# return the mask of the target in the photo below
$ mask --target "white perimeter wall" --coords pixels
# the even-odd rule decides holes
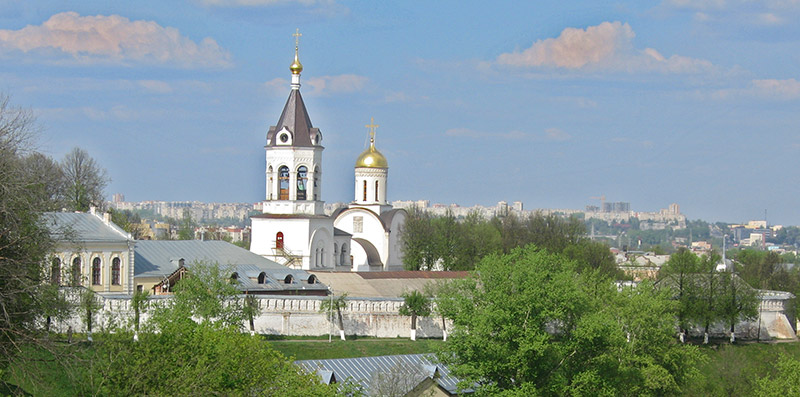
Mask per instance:
[[[335,316],[332,323],[327,314],[319,312],[320,304],[325,297],[260,296],[258,300],[261,314],[255,319],[255,332],[263,334],[271,334],[313,336],[326,335],[332,331],[335,338],[338,333]],[[397,314],[403,302],[403,298],[349,298],[347,308],[342,311],[346,335],[370,336],[383,338],[410,337],[410,317]],[[760,338],[796,339],[794,327],[794,316],[787,312],[788,301],[765,298],[762,303],[760,320],[741,322],[736,326],[737,338],[756,339],[759,335],[760,326]],[[103,310],[96,316],[94,330],[98,330],[112,322],[119,324],[129,323],[133,316],[129,298],[99,296],[103,303]],[[417,337],[442,337],[442,317],[417,318]],[[52,329],[57,332],[66,332],[70,325],[75,332],[85,332],[85,324],[77,316],[67,320],[54,322]],[[721,324],[717,324],[712,331],[712,336],[723,337],[728,329]],[[150,301],[155,305],[169,297],[151,297]],[[145,312],[141,318],[141,322],[146,322],[149,316]],[[249,330],[249,326],[246,321],[243,325],[243,331]],[[703,331],[694,329],[694,334]],[[447,326],[449,330],[452,324],[448,322]]]

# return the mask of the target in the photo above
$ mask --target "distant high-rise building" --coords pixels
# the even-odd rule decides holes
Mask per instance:
[[[121,193],[117,193],[112,195],[112,201],[115,203],[120,203],[125,201],[125,198],[123,194]]]

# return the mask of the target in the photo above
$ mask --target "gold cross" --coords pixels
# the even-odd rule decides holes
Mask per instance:
[[[378,126],[379,128],[379,125],[374,124],[374,117],[371,117],[371,119],[370,124],[364,126],[369,129],[370,135],[370,142],[374,142],[375,131]]]
[[[299,33],[299,28],[297,28],[295,33],[291,36],[294,36],[295,38],[296,49],[299,45],[299,37],[303,35]]]

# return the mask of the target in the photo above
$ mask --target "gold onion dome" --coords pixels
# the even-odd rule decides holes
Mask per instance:
[[[362,153],[357,159],[355,166],[357,168],[388,168],[388,162],[386,158],[374,147],[374,143],[371,143],[369,148]]]
[[[297,46],[296,48],[295,55],[293,63],[290,65],[290,69],[293,75],[294,74],[299,74],[303,71],[303,67],[299,60],[298,55]]]

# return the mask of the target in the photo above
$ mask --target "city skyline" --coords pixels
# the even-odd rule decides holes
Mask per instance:
[[[609,202],[625,201],[644,211],[656,211],[677,201],[688,218],[736,223],[766,217],[771,224],[800,225],[793,198],[800,195],[796,172],[800,165],[799,75],[800,51],[800,2],[667,0],[649,5],[627,0],[599,6],[593,2],[497,3],[490,7],[452,2],[389,4],[324,1],[227,0],[145,1],[132,5],[90,1],[67,6],[55,1],[29,2],[0,0],[0,75],[13,104],[33,109],[42,128],[37,146],[58,160],[75,145],[85,148],[113,177],[106,193],[123,193],[129,201],[257,202],[264,199],[264,146],[267,129],[275,124],[288,94],[295,28],[300,30],[301,89],[312,121],[324,134],[322,199],[330,203],[352,201],[354,160],[367,146],[370,117],[378,124],[376,144],[389,161],[388,200],[413,200],[490,206],[502,200],[524,202],[526,208],[582,208],[604,195]]]

